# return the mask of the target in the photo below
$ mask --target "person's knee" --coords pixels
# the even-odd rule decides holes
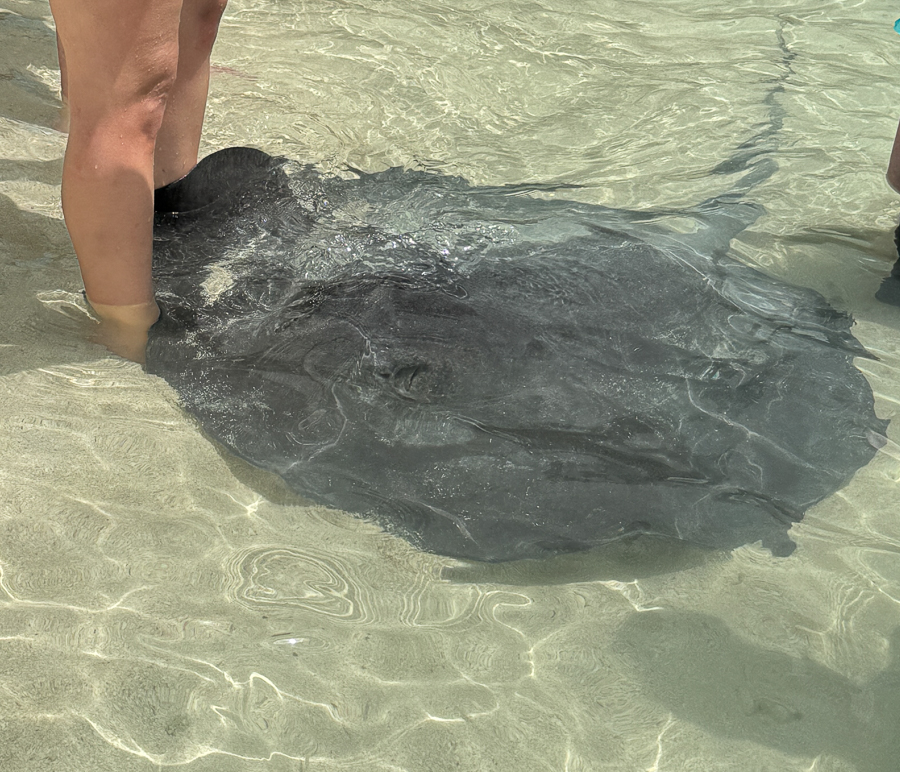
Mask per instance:
[[[142,70],[136,80],[131,86],[129,90],[118,95],[125,100],[132,100],[149,112],[154,112],[160,109],[164,111],[166,102],[176,82],[178,66],[178,55],[177,48],[173,47],[171,52],[162,52],[147,63],[146,69]]]
[[[160,51],[148,60],[140,72],[119,87],[114,98],[118,105],[112,105],[112,110],[119,112],[119,121],[125,131],[154,142],[163,120],[168,99],[176,82],[177,72],[177,47],[172,47],[172,51]]]
[[[98,88],[89,77],[81,73],[70,79],[69,85],[71,113],[70,124],[70,144],[89,152],[110,152],[110,145],[118,144],[140,151],[153,148],[165,114],[168,99],[176,81],[177,69],[177,46],[171,51],[160,51],[151,56],[144,57],[132,67],[124,68],[116,82]]]

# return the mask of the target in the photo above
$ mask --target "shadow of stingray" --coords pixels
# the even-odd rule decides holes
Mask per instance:
[[[500,563],[462,562],[446,566],[441,570],[441,578],[450,582],[478,584],[502,584],[512,586],[548,586],[601,581],[629,582],[654,576],[672,574],[712,562],[731,559],[725,553],[685,542],[640,534],[636,534],[581,552],[559,554],[549,557]]]
[[[697,613],[662,610],[633,614],[620,629],[616,639],[621,657],[627,662],[635,685],[680,720],[688,721],[715,735],[758,743],[791,755],[813,758],[829,754],[854,764],[858,772],[883,772],[895,768],[900,746],[900,627],[892,634],[890,665],[869,682],[859,685],[820,664],[757,647],[731,632],[724,623],[714,617]]]
[[[200,426],[201,433],[211,442],[214,449],[236,480],[249,488],[273,504],[288,506],[310,506],[314,503],[304,498],[290,488],[284,480],[276,474],[255,466],[236,456],[225,447],[204,433]]]

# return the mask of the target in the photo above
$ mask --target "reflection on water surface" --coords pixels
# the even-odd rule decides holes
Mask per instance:
[[[365,522],[294,499],[264,475],[223,457],[186,417],[166,385],[91,345],[77,304],[80,285],[56,201],[64,138],[54,132],[55,52],[45,4],[33,0],[0,0],[0,457],[0,768],[153,770],[169,764],[193,770],[519,770],[890,770],[896,755],[896,633],[900,620],[897,435],[844,489],[815,507],[791,533],[799,549],[785,560],[752,545],[726,555],[671,555],[660,545],[629,544],[611,552],[498,568],[462,564],[418,552]],[[738,11],[684,3],[565,2],[424,4],[232,1],[221,36],[208,120],[207,149],[248,143],[340,173],[400,166],[460,175],[481,186],[525,182],[580,184],[578,199],[622,208],[685,207],[719,191],[722,181],[707,174],[764,121],[766,84],[778,75],[778,33],[795,56],[785,94],[779,170],[754,196],[769,212],[733,246],[736,257],[820,293],[858,319],[854,333],[879,359],[857,362],[874,388],[880,417],[894,418],[898,392],[897,311],[871,299],[893,259],[891,236],[898,202],[880,178],[898,116],[890,81],[899,55],[892,20],[872,4],[762,2]]]

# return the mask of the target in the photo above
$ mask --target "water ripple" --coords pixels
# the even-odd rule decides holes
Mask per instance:
[[[341,512],[279,503],[253,475],[224,460],[183,414],[167,387],[88,342],[91,326],[57,201],[64,137],[38,124],[55,114],[55,39],[44,0],[0,0],[0,491],[0,771],[26,772],[51,769],[144,772],[175,766],[189,772],[338,772],[588,770],[895,770],[900,606],[899,445],[895,425],[880,453],[840,494],[818,504],[794,530],[799,550],[785,561],[750,546],[725,557],[683,562],[644,547],[572,557],[568,563],[483,568],[436,558]],[[691,206],[724,190],[722,177],[707,172],[747,139],[766,111],[760,101],[779,69],[776,32],[799,54],[783,102],[788,115],[778,177],[756,192],[769,214],[733,248],[741,258],[821,292],[857,317],[856,334],[879,358],[859,361],[886,418],[900,412],[896,308],[879,308],[870,297],[896,257],[891,239],[898,203],[880,178],[896,123],[896,93],[887,88],[898,62],[896,35],[858,1],[744,3],[741,10],[693,2],[539,0],[517,3],[339,0],[332,4],[231,0],[217,48],[204,151],[247,142],[342,175],[401,166],[462,175],[477,184],[574,182],[579,200],[621,207]],[[450,249],[458,236],[451,227],[433,245]],[[410,236],[422,238],[410,200]],[[506,240],[514,233],[489,232],[471,237]],[[824,230],[852,237],[819,239]]]
[[[347,622],[364,623],[371,617],[367,591],[354,579],[346,566],[334,555],[281,547],[250,548],[234,557],[231,568],[241,579],[235,594],[236,601],[251,607],[260,608],[269,606],[301,609]]]

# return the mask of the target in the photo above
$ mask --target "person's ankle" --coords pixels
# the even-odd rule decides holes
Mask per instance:
[[[93,303],[88,299],[89,304],[99,319],[99,324],[92,336],[93,340],[119,356],[142,364],[144,363],[149,330],[159,316],[159,309],[155,301],[126,305],[112,305]]]
[[[102,322],[124,326],[148,329],[155,323],[159,316],[159,308],[154,300],[136,304],[118,305],[95,303],[88,298],[89,305]]]

